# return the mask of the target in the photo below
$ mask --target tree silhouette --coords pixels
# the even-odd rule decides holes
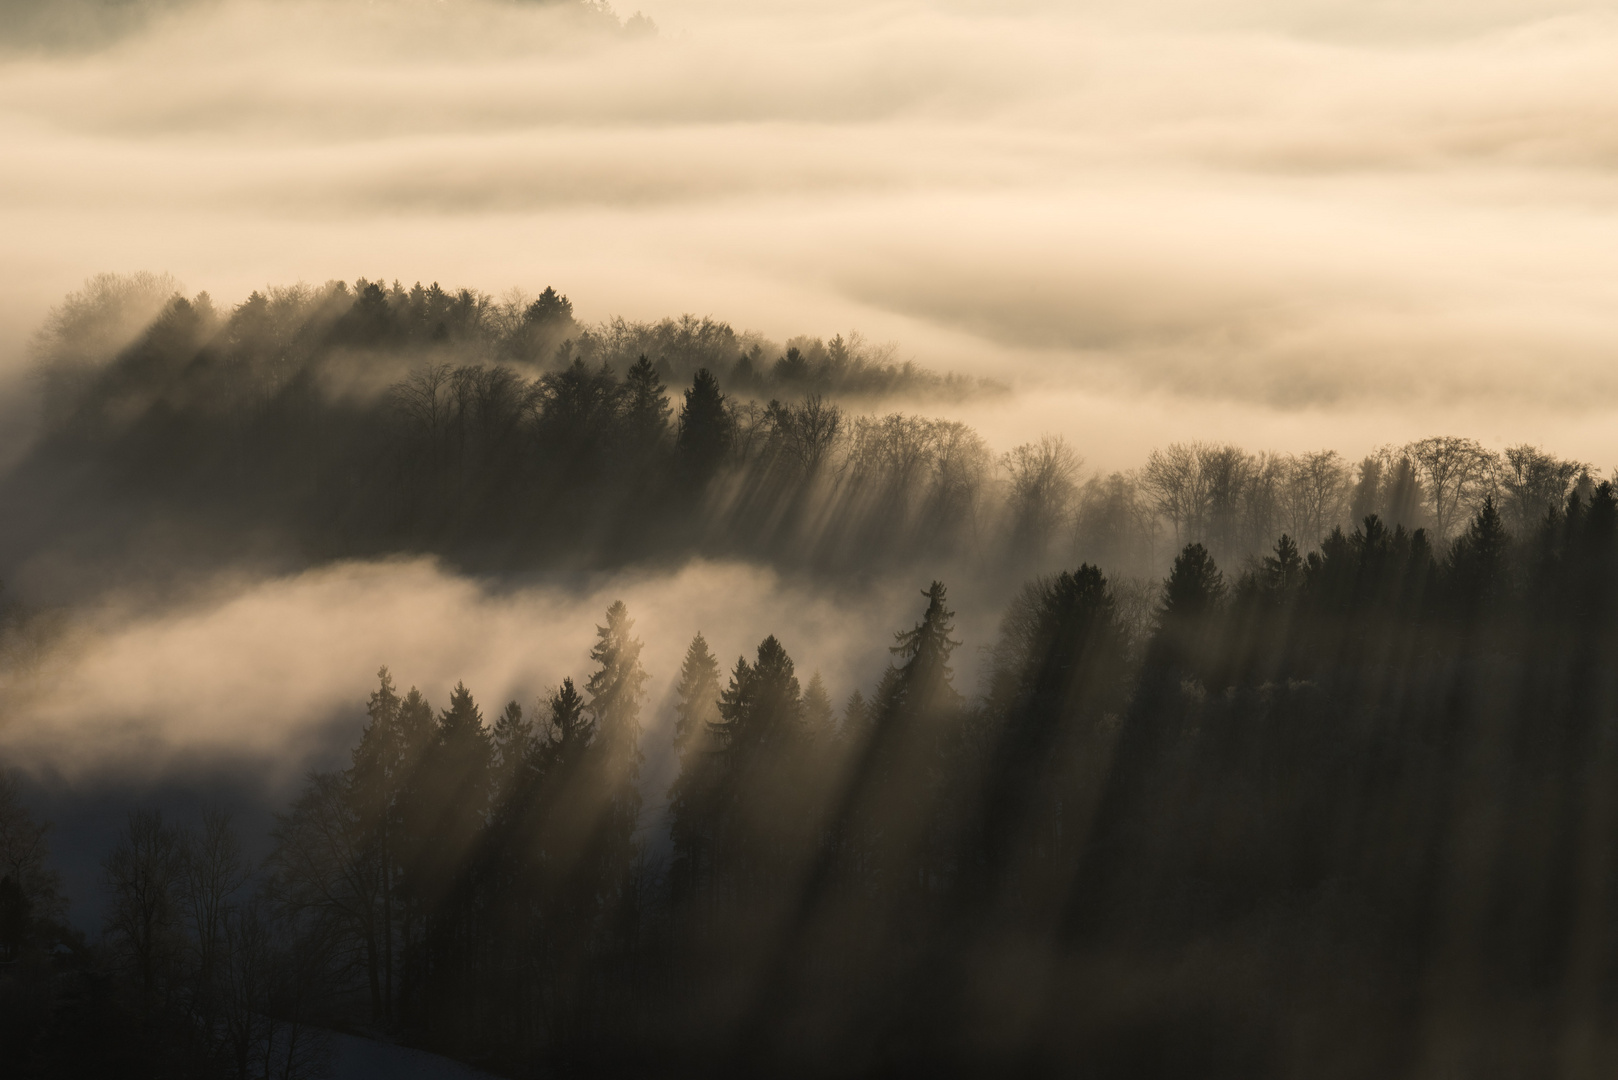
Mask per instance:
[[[676,889],[686,893],[700,886],[706,878],[712,842],[717,744],[714,731],[720,720],[718,701],[720,693],[718,664],[701,632],[691,641],[681,667],[677,693],[674,745],[679,758],[679,772],[670,789],[670,833],[676,852]]]
[[[683,406],[679,415],[677,445],[686,476],[693,482],[701,483],[710,478],[729,451],[734,437],[732,420],[725,407],[725,399],[714,376],[706,368],[695,373],[691,388],[685,392]]]

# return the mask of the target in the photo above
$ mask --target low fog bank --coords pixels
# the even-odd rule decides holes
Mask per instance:
[[[281,578],[211,581],[183,604],[114,596],[91,608],[59,612],[34,655],[15,657],[5,690],[14,703],[0,732],[0,745],[13,760],[67,776],[187,769],[194,758],[249,758],[278,781],[333,764],[333,746],[345,746],[363,720],[363,697],[378,667],[388,664],[403,686],[417,686],[437,705],[462,681],[492,714],[511,699],[528,708],[568,676],[581,677],[601,614],[615,600],[624,600],[644,640],[649,702],[665,704],[690,637],[702,631],[722,658],[749,651],[766,635],[778,632],[806,674],[819,670],[838,699],[875,681],[882,642],[904,623],[925,580],[885,582],[853,592],[787,579],[760,567],[696,562],[670,573],[581,574],[560,582],[538,578],[491,581],[459,576],[424,558],[330,565]],[[986,644],[998,614],[999,598],[977,597],[964,581],[962,624],[975,646]],[[670,718],[660,713],[646,718],[654,745]]]

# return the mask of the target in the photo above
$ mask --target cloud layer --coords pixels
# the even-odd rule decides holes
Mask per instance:
[[[140,26],[91,49],[12,48],[0,62],[0,135],[8,145],[0,221],[11,241],[0,261],[11,352],[48,303],[96,270],[153,267],[231,299],[266,281],[382,273],[499,288],[558,283],[591,315],[710,311],[779,337],[856,325],[938,365],[995,371],[1124,410],[1167,396],[1174,424],[1197,426],[1206,401],[1264,416],[1277,433],[1302,409],[1354,416],[1370,441],[1403,433],[1416,416],[1499,421],[1507,437],[1543,438],[1557,418],[1611,415],[1618,236],[1610,176],[1618,157],[1618,18],[1599,3],[1089,3],[648,3],[661,34],[634,38],[568,4],[220,1],[156,6]],[[1562,451],[1606,459],[1618,450],[1594,437]]]

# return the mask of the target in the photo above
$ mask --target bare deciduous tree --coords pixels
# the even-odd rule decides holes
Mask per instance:
[[[1070,520],[1077,491],[1077,477],[1082,461],[1060,436],[1045,435],[1038,441],[1017,446],[1003,457],[1002,466],[1010,477],[1009,515],[1013,547],[1020,555],[1037,559],[1044,556],[1051,540],[1061,526]]]
[[[108,932],[133,971],[144,1009],[150,1012],[181,951],[181,913],[178,896],[185,867],[185,839],[180,830],[165,824],[159,811],[133,811],[129,816],[122,836],[103,864],[104,878],[111,899],[106,918]]]
[[[1306,549],[1319,542],[1342,517],[1349,486],[1348,470],[1340,455],[1334,450],[1321,450],[1297,455],[1290,460],[1285,486],[1286,519],[1290,533],[1301,541]]]
[[[1560,460],[1533,446],[1523,444],[1507,448],[1503,453],[1498,480],[1501,507],[1509,530],[1520,536],[1539,526],[1549,511],[1562,506],[1580,475],[1590,468],[1581,462]]]
[[[1474,439],[1450,436],[1424,438],[1406,448],[1411,461],[1415,464],[1429,504],[1434,530],[1439,540],[1447,539],[1457,523],[1469,516],[1491,489],[1496,458]]]

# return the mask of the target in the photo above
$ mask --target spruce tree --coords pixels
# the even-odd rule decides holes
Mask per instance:
[[[1261,562],[1265,585],[1272,594],[1283,595],[1296,590],[1302,583],[1303,560],[1296,544],[1289,535],[1283,533],[1274,546],[1272,555],[1265,556]]]
[[[639,453],[650,453],[659,446],[667,433],[671,411],[664,385],[653,363],[643,354],[628,370],[624,385],[624,420],[633,449]]]
[[[594,740],[595,724],[586,711],[584,702],[570,677],[565,679],[549,700],[549,713],[541,751],[547,768],[554,769],[569,766],[580,761]]]
[[[1215,620],[1227,591],[1224,576],[1201,543],[1193,543],[1185,546],[1176,558],[1164,583],[1161,603],[1158,609],[1158,631],[1150,650],[1148,666],[1171,683],[1190,675],[1208,685],[1217,679],[1214,654],[1217,646]]]
[[[1041,584],[1032,633],[985,789],[981,886],[999,886],[1013,895],[1025,913],[1050,912],[1088,813],[1099,796],[1099,780],[1089,765],[1103,717],[1122,708],[1128,690],[1125,675],[1126,635],[1107,581],[1098,568],[1087,564]]]
[[[732,422],[717,380],[705,367],[695,374],[691,388],[685,392],[683,406],[680,414],[677,446],[681,463],[688,480],[699,483],[706,481],[718,467],[730,449],[734,435]]]
[[[514,700],[508,703],[492,730],[491,792],[497,805],[512,795],[522,771],[532,758],[534,747],[533,723],[526,719],[518,702]]]
[[[683,765],[688,756],[704,745],[710,725],[718,719],[719,673],[718,665],[703,635],[699,631],[690,644],[681,668],[677,690],[676,719],[674,733],[675,746]]]
[[[595,735],[592,753],[603,813],[598,837],[606,890],[617,890],[620,900],[636,854],[634,835],[639,822],[641,802],[638,786],[641,759],[639,714],[647,675],[640,663],[641,641],[631,635],[634,623],[621,600],[609,607],[605,624],[597,627],[598,640],[590,655],[599,666],[585,683]]]
[[[809,738],[818,744],[829,742],[836,735],[836,719],[831,700],[819,671],[815,671],[803,693],[801,709],[805,731]]]
[[[603,763],[614,784],[624,789],[615,799],[633,800],[638,813],[638,796],[632,796],[641,761],[639,713],[647,675],[640,663],[641,641],[631,635],[634,623],[622,601],[615,601],[607,611],[605,624],[596,628],[598,640],[589,655],[599,666],[586,682],[590,710]]]
[[[894,656],[877,689],[864,775],[851,838],[869,850],[876,877],[872,884],[894,899],[928,886],[932,864],[932,828],[940,791],[937,783],[941,750],[953,737],[962,712],[962,700],[954,687],[950,656],[960,643],[951,637],[953,626],[944,584],[935,580],[923,594],[929,601],[919,624],[895,634]]]
[[[801,777],[794,772],[804,749],[801,692],[792,661],[779,641],[772,634],[759,644],[753,665],[740,657],[718,705],[720,720],[712,727],[720,750],[713,802],[716,871],[757,886],[778,876],[801,836]]]
[[[366,849],[374,854],[381,875],[380,964],[371,965],[374,1020],[392,1024],[395,980],[395,960],[393,895],[403,868],[403,801],[409,781],[413,747],[403,721],[403,704],[395,689],[390,671],[385,665],[378,670],[378,689],[372,692],[367,706],[368,722],[352,755],[347,787],[352,810]]]
[[[1494,609],[1506,596],[1510,587],[1510,538],[1493,498],[1488,496],[1468,527],[1451,545],[1448,569],[1450,596],[1458,614],[1469,620]]]
[[[682,664],[677,694],[674,740],[680,770],[669,791],[671,837],[676,853],[672,887],[682,896],[697,889],[706,878],[712,837],[713,789],[716,769],[714,725],[718,721],[719,673],[717,662],[700,632],[693,639]]]
[[[844,707],[843,719],[837,733],[842,742],[863,745],[868,736],[871,717],[870,707],[863,693],[857,688],[852,691]]]

